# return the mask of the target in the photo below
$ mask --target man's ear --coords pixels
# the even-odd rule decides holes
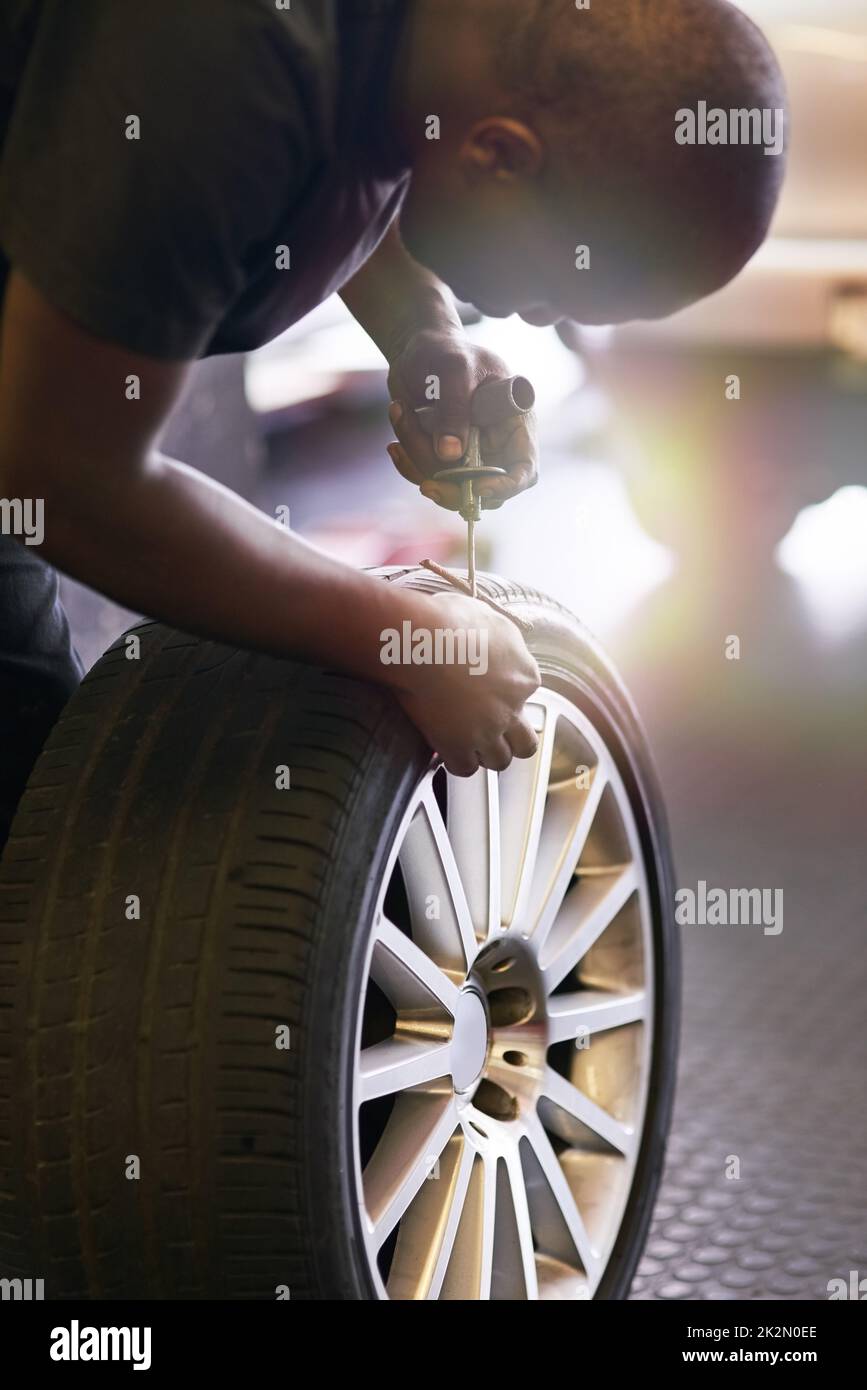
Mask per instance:
[[[499,181],[508,182],[535,178],[541,170],[544,162],[544,148],[537,134],[523,123],[507,117],[490,117],[476,123],[465,137],[459,152],[459,160],[462,168],[471,178],[493,178]]]

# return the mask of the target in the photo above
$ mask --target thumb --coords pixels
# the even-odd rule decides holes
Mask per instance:
[[[467,361],[459,363],[459,369],[450,371],[441,382],[441,399],[436,409],[433,437],[435,451],[439,459],[446,463],[458,463],[467,451],[471,414],[471,404],[474,391],[474,381]]]
[[[467,428],[451,423],[439,427],[434,440],[434,445],[437,456],[443,462],[458,463],[467,451]]]

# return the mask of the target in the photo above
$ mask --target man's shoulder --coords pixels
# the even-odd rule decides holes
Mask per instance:
[[[191,79],[198,70],[209,71],[230,89],[233,77],[250,86],[256,83],[260,67],[290,63],[303,75],[313,64],[327,68],[338,29],[338,0],[87,0],[87,4],[45,8],[40,23],[48,30],[63,29],[77,51],[107,53],[113,48],[119,59],[134,51],[143,63],[160,54],[167,76],[185,65]]]
[[[223,49],[228,45],[238,45],[239,61],[244,47],[252,43],[264,43],[287,55],[310,56],[322,61],[332,48],[339,26],[341,9],[339,0],[155,0],[125,0],[122,8],[129,23],[152,22],[155,18],[173,37]],[[115,9],[118,0],[100,0],[101,4]]]
[[[89,0],[79,11],[67,4],[51,23],[66,30],[83,72],[97,77],[101,104],[115,96],[137,111],[136,101],[148,113],[151,129],[184,145],[189,136],[207,159],[209,129],[221,149],[234,130],[240,141],[291,138],[298,159],[314,158],[329,124],[333,93],[332,68],[337,59],[334,38],[337,0],[234,0]],[[58,34],[54,53],[63,48]]]
[[[97,0],[101,21],[120,31],[126,29],[140,35],[146,30],[159,42],[198,52],[234,53],[237,71],[244,72],[247,55],[258,47],[279,55],[324,58],[331,47],[338,27],[338,0],[122,0]],[[81,20],[85,34],[92,24],[84,11]]]
[[[289,212],[329,150],[334,119],[334,53],[329,34],[332,0],[293,0],[289,11],[270,0],[49,0],[44,1],[0,155],[0,246],[7,260],[29,276],[50,302],[98,336],[156,357],[186,359],[197,356],[245,288],[251,259]]]

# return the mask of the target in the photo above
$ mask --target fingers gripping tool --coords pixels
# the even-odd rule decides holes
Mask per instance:
[[[481,431],[504,422],[513,416],[527,414],[535,404],[535,390],[525,377],[517,377],[487,382],[478,387],[473,397],[467,449],[460,464],[441,470],[434,475],[435,480],[459,485],[461,494],[460,515],[467,524],[467,562],[468,580],[472,593],[476,597],[475,527],[481,519],[482,503],[477,491],[478,484],[485,479],[507,476],[506,469],[487,465],[482,461],[480,449]],[[438,425],[438,411],[436,407],[425,407],[415,412],[420,424],[428,434],[435,435]]]

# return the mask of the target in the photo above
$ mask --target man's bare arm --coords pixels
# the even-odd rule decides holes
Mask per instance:
[[[459,460],[466,451],[473,394],[483,382],[512,375],[506,363],[492,352],[467,340],[450,290],[411,257],[403,245],[397,219],[373,255],[341,292],[345,304],[381,349],[390,366],[388,382],[392,400],[390,419],[398,440],[387,449],[395,467],[407,481],[419,487],[423,495],[447,509],[456,510],[461,505],[460,488],[436,479],[434,475]],[[504,470],[504,476],[485,482],[479,490],[487,506],[496,506],[535,484],[538,474],[535,429],[533,418],[517,416],[484,433],[482,441],[484,460]],[[418,425],[414,410],[433,403],[438,413],[434,438]],[[439,382],[435,396],[428,393],[432,380]]]
[[[350,673],[383,681],[389,672],[379,663],[380,632],[404,617],[418,617],[420,596],[402,593],[325,556],[221,486],[189,468],[160,455],[154,444],[188,374],[189,364],[158,362],[92,337],[52,307],[20,274],[13,273],[7,286],[0,339],[0,493],[45,500],[44,556],[59,568],[132,609],[193,632],[281,654],[327,662]],[[129,377],[139,377],[140,400],[126,398]]]
[[[155,362],[93,338],[51,307],[18,273],[11,274],[0,329],[0,494],[45,500],[44,555],[61,569],[131,608],[197,634],[312,661],[390,686],[431,746],[457,775],[470,775],[480,765],[505,768],[513,755],[530,756],[537,740],[520,711],[539,680],[538,670],[512,624],[476,602],[456,596],[439,599],[383,582],[329,559],[222,487],[158,453],[155,440],[189,372],[188,364]],[[381,664],[382,633],[408,621],[413,628],[474,627],[487,630],[488,670],[474,681],[466,667]],[[126,398],[129,377],[140,378],[140,400]]]
[[[389,363],[393,363],[413,335],[422,330],[461,335],[463,330],[451,293],[436,276],[418,264],[405,249],[400,237],[398,220],[395,220],[375,252],[341,291],[341,297],[349,310],[378,346]]]

